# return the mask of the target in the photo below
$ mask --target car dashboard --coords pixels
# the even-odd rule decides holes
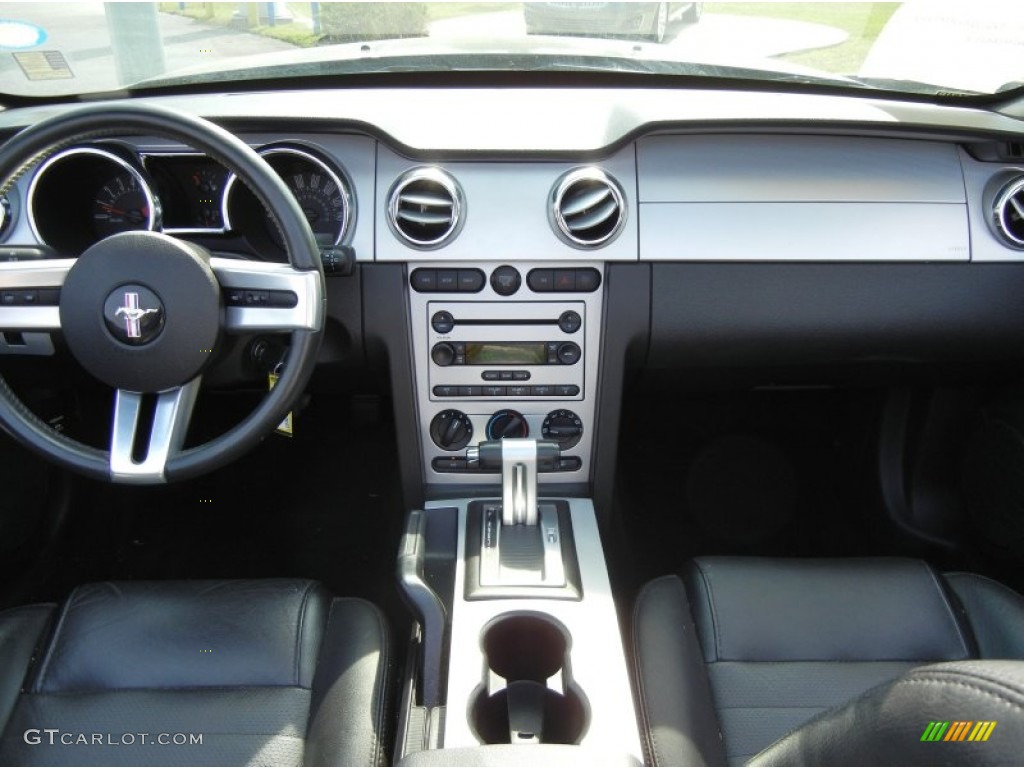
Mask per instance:
[[[423,629],[413,636],[400,697],[395,760],[430,747],[467,748],[510,739],[507,721],[489,738],[487,708],[497,674],[488,637],[515,656],[522,638],[556,637],[555,663],[532,677],[556,681],[574,709],[558,739],[636,763],[644,758],[612,579],[617,482],[626,458],[656,456],[673,442],[674,410],[687,391],[812,389],[874,383],[1004,382],[1019,374],[1024,337],[1024,133],[1020,119],[976,104],[858,93],[604,86],[464,85],[451,85],[138,96],[138,100],[203,117],[240,137],[271,165],[297,200],[321,251],[327,304],[320,368],[358,379],[367,369],[384,373],[407,525],[399,559],[401,583]],[[17,262],[75,256],[111,234],[149,229],[200,245],[214,257],[280,266],[289,259],[272,213],[224,165],[192,147],[154,135],[119,133],[116,127],[102,139],[60,148],[14,182],[4,199],[0,259]],[[259,358],[274,342],[252,325],[225,343],[203,386],[228,390],[264,381],[278,369]],[[543,554],[523,567],[503,566],[496,541],[524,521],[502,517],[515,495],[508,476],[524,467],[536,480],[515,508],[533,510]],[[0,334],[0,356],[52,358],[61,350],[56,334],[28,329]],[[56,104],[0,112],[4,136],[74,107]],[[227,288],[221,294],[226,311],[256,311],[283,298],[272,291]],[[33,303],[56,303],[35,291],[11,289],[0,295],[0,328]],[[447,572],[441,599],[428,589],[424,550],[441,541]],[[483,460],[494,446],[521,453],[521,464]],[[430,713],[446,705],[447,720]]]
[[[359,348],[378,333],[371,319],[384,305],[398,314],[382,319],[398,333],[385,337],[397,406],[417,431],[403,472],[427,490],[495,481],[466,459],[466,449],[485,439],[534,436],[559,442],[565,456],[543,470],[552,481],[582,487],[595,480],[600,451],[613,452],[616,400],[626,367],[658,380],[757,369],[761,384],[826,382],[845,366],[977,363],[1013,360],[1024,330],[1015,310],[1024,256],[1024,165],[1017,119],[979,109],[857,96],[655,89],[402,88],[157,97],[150,101],[204,116],[236,132],[274,167],[300,203],[329,266],[364,272],[362,296],[334,286],[327,312]],[[198,242],[220,257],[284,262],[286,255],[271,218],[253,194],[219,163],[184,145],[155,137],[115,136],[55,153],[14,186],[8,196],[2,245],[9,260],[78,252],[117,230],[150,229]],[[0,342],[2,354],[52,354],[48,334],[26,333]],[[62,106],[8,110],[0,119],[7,132],[61,110]],[[390,276],[370,295],[385,267],[400,270],[400,285]],[[259,294],[234,298],[257,303],[271,299]]]

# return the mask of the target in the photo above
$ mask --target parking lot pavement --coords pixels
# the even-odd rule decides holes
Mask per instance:
[[[121,87],[110,41],[109,22],[103,3],[37,3],[0,3],[0,92],[42,96],[62,93],[113,90]],[[293,49],[290,44],[230,27],[212,26],[190,18],[159,12],[157,21],[163,44],[163,70],[167,72],[252,54]],[[48,73],[40,67],[33,72],[36,76],[63,75],[55,79],[31,79],[14,54],[56,52],[67,64],[66,70]],[[18,43],[23,38],[4,39],[2,21],[26,21],[41,29],[45,38],[38,44],[25,49],[3,43]],[[146,53],[155,62],[159,60],[160,52],[151,50]]]

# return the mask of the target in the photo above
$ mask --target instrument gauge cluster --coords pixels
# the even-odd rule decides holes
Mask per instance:
[[[36,239],[63,255],[76,256],[99,240],[125,231],[154,230],[177,236],[194,236],[209,247],[250,251],[267,260],[286,260],[283,242],[271,215],[244,183],[217,161],[193,150],[141,151],[120,143],[106,142],[63,149],[40,164],[30,182],[27,197],[28,223]],[[354,218],[354,203],[349,180],[342,169],[311,147],[281,144],[264,147],[258,152],[279,174],[305,214],[316,239],[322,247],[335,246],[344,240]]]

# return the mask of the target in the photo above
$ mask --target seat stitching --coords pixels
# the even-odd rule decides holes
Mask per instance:
[[[383,741],[381,737],[385,725],[389,678],[388,671],[390,652],[390,642],[388,632],[380,612],[376,607],[371,605],[371,610],[375,617],[381,637],[381,661],[379,665],[380,689],[374,731],[371,744],[371,756],[373,760],[373,765],[381,765],[383,761]]]
[[[700,576],[708,597],[709,610],[711,615],[715,650],[715,661],[721,660],[722,655],[719,638],[720,634],[713,592],[708,578],[699,562],[695,560],[694,564]]]
[[[1014,597],[1020,599],[1024,599],[1024,595],[1004,584],[989,577],[980,574],[958,571],[956,572],[950,572],[943,575],[945,579],[965,577],[985,582]]]
[[[648,592],[655,582],[650,582],[643,587],[634,604],[631,636],[633,641],[633,656],[634,676],[636,683],[639,702],[638,708],[641,720],[641,732],[645,747],[654,765],[661,765],[661,757],[656,738],[651,726],[646,699],[646,692],[643,677],[642,663],[638,649],[639,645],[637,633],[639,609]]]
[[[941,586],[933,569],[924,562],[918,561],[928,574],[955,629],[961,644],[965,658],[969,658],[971,654],[966,639],[956,618],[947,596]]]
[[[61,634],[70,605],[77,595],[77,588],[61,607],[59,617],[51,638],[48,644],[42,663],[40,667],[39,676],[33,687],[35,692],[41,692],[48,672],[51,659],[55,649],[61,640]]]
[[[1024,711],[1024,707],[1021,703],[1010,698],[1001,692],[987,689],[978,684],[969,683],[957,680],[934,678],[917,677],[900,681],[897,685],[930,685],[955,686],[973,690],[981,694],[997,700],[1017,710]]]
[[[294,662],[294,681],[295,685],[301,687],[301,668],[302,638],[304,631],[304,620],[309,597],[314,586],[314,582],[309,582],[304,593],[300,607],[295,645]]]

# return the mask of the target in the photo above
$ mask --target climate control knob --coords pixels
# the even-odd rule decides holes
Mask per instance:
[[[468,416],[459,410],[449,409],[437,414],[432,420],[430,426],[430,435],[435,444],[444,451],[459,451],[469,443],[473,435],[473,426]]]
[[[431,352],[431,357],[435,364],[443,367],[451,365],[456,357],[454,346],[446,342],[442,342],[434,345]]]
[[[562,450],[569,450],[578,444],[583,434],[583,423],[581,418],[573,411],[561,409],[549,413],[542,424],[542,438],[556,442]]]
[[[486,426],[486,435],[488,440],[496,440],[504,438],[526,438],[529,433],[529,428],[525,417],[517,411],[509,409],[502,409],[492,415]]]

